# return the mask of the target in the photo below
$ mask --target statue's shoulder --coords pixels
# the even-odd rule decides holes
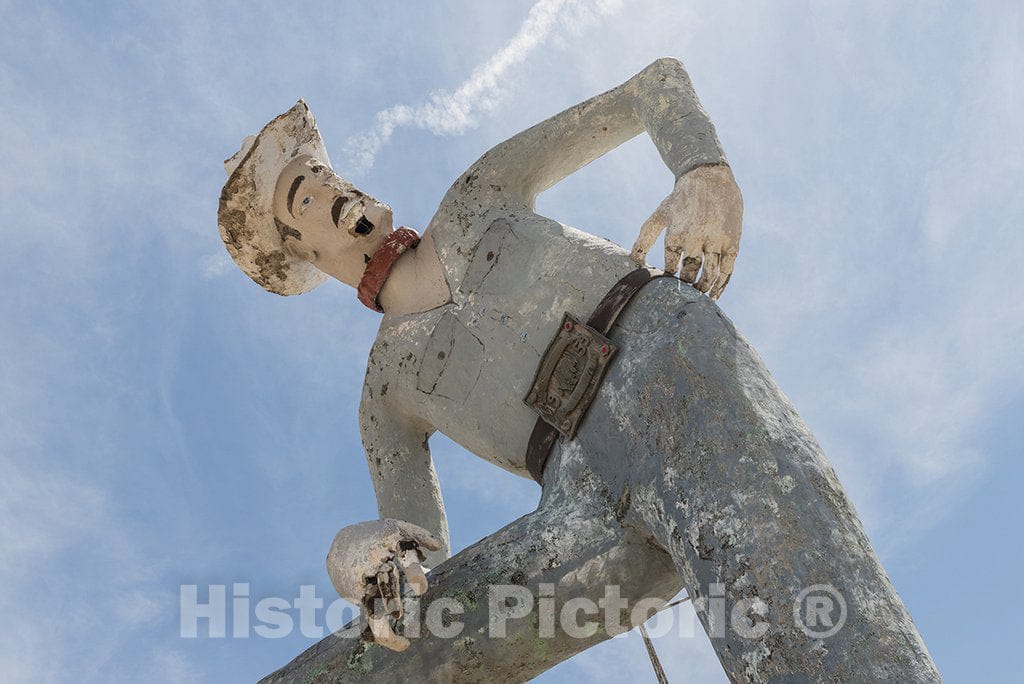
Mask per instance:
[[[520,203],[515,202],[500,184],[491,182],[481,172],[477,162],[455,179],[441,201],[428,226],[439,259],[453,293],[463,281],[479,243],[489,232],[493,233],[495,223],[519,221],[532,213],[532,209]]]

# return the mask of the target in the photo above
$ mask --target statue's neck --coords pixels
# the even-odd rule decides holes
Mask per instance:
[[[389,276],[380,292],[378,300],[387,317],[423,312],[451,302],[451,294],[429,230],[422,237],[418,246],[403,253],[394,264]]]

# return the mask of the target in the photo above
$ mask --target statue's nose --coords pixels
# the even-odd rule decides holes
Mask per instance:
[[[364,220],[369,223],[371,227],[370,229],[376,228],[386,232],[391,228],[391,211],[387,206],[371,200],[366,206],[364,212]]]

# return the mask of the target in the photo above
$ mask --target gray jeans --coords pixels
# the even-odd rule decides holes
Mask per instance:
[[[456,600],[464,611],[449,618],[465,625],[455,639],[423,631],[404,654],[329,636],[266,681],[303,681],[329,671],[328,680],[524,681],[615,633],[614,624],[629,629],[635,604],[642,599],[668,599],[685,586],[729,678],[734,681],[937,681],[940,677],[906,610],[882,568],[851,505],[813,436],[769,375],[758,356],[714,303],[677,279],[660,278],[649,283],[626,308],[609,334],[621,348],[573,442],[555,444],[546,468],[539,508],[450,558],[430,574],[430,589],[420,604],[423,611],[439,596]],[[628,604],[575,618],[593,623],[580,629],[559,621],[560,608],[573,597],[606,606],[610,587]],[[554,627],[544,608],[554,603]]]

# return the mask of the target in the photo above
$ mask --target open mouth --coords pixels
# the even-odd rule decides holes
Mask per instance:
[[[367,235],[373,231],[374,225],[364,216],[357,221],[355,228],[355,232],[360,235]]]

